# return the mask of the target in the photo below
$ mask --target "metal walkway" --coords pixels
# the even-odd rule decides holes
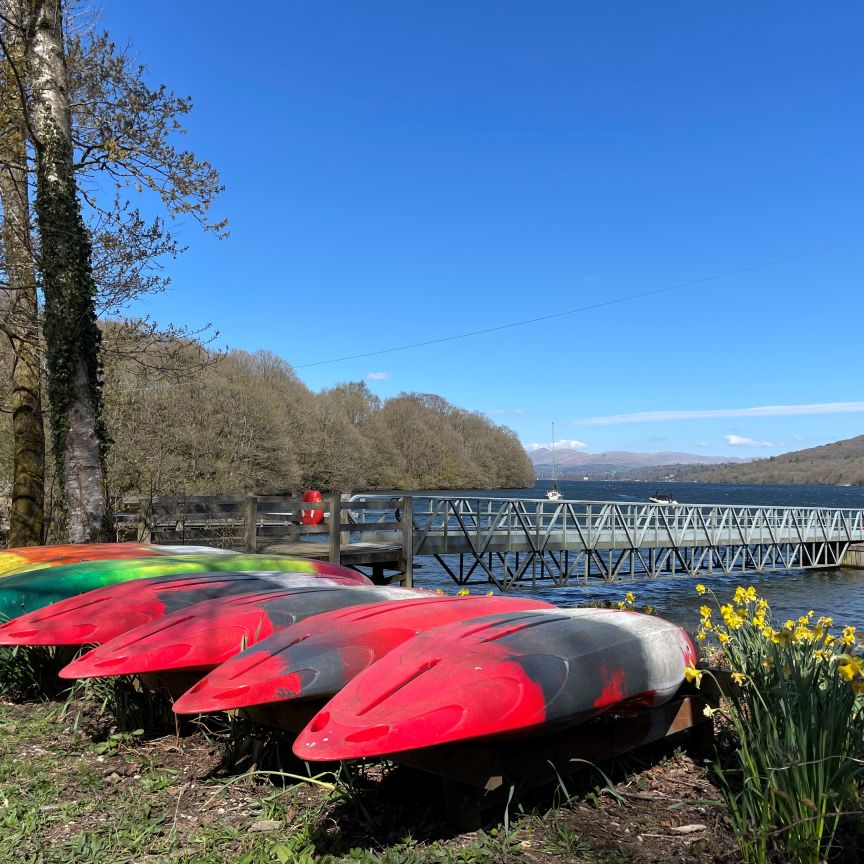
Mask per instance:
[[[636,580],[799,569],[837,567],[850,544],[864,542],[864,510],[707,505],[686,505],[461,497],[413,498],[413,556],[434,556],[457,584],[492,583],[502,589],[545,581],[560,586],[593,580]]]

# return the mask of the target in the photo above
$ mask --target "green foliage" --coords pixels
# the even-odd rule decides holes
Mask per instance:
[[[71,683],[58,678],[57,673],[74,658],[76,651],[67,648],[53,647],[0,646],[0,696],[18,698],[43,700],[52,699],[71,688]]]
[[[47,387],[55,469],[62,488],[71,410],[84,404],[92,416],[101,456],[104,460],[109,441],[102,417],[102,398],[101,333],[97,323],[94,299],[96,290],[92,272],[90,240],[82,219],[75,180],[71,170],[72,154],[69,142],[50,121],[42,126],[38,159],[36,205],[41,245],[39,261],[45,298],[44,313],[45,355],[47,370]]]

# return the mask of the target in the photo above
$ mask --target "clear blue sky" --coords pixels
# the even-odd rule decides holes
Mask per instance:
[[[360,378],[385,399],[402,391],[433,392],[514,428],[526,445],[549,441],[552,420],[559,439],[578,441],[588,449],[676,450],[736,456],[766,455],[864,433],[861,371],[864,169],[864,64],[860,63],[864,8],[852,2],[509,2],[505,0],[235,3],[152,0],[146,4],[104,0],[104,25],[149,67],[151,78],[195,99],[187,145],[219,167],[227,188],[218,209],[230,218],[231,238],[218,243],[189,224],[180,228],[190,252],[171,266],[172,289],[145,306],[158,320],[215,325],[228,347],[272,350],[288,360],[313,390]],[[324,365],[306,364],[464,333],[652,291],[838,244],[842,247],[618,304],[456,341]]]

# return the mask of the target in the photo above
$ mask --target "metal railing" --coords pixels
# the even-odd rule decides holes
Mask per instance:
[[[481,580],[506,588],[521,582],[546,579],[562,586],[576,580],[654,579],[664,577],[838,566],[850,543],[864,541],[864,509],[632,503],[460,497],[433,497],[414,504],[414,555],[433,555],[458,584]],[[451,556],[458,556],[458,572]]]

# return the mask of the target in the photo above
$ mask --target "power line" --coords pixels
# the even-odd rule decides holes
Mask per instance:
[[[763,262],[656,289],[648,290],[567,310],[458,334],[440,337],[393,347],[306,363],[292,365],[296,369],[308,368],[410,350],[422,347],[450,342],[552,320],[660,294],[762,269],[783,263],[834,250],[858,243],[857,239],[826,246]]]

